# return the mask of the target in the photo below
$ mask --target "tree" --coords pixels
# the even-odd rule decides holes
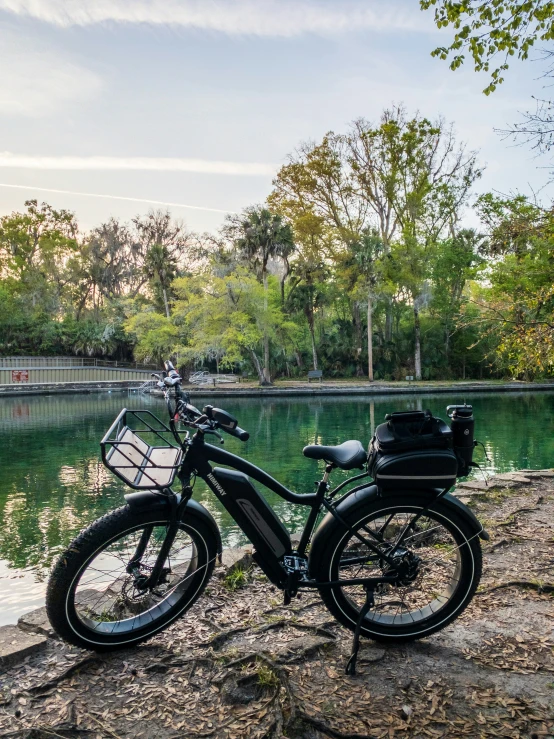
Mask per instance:
[[[456,143],[453,127],[440,118],[433,122],[418,115],[408,118],[403,107],[399,106],[383,112],[379,125],[374,126],[364,120],[356,121],[350,143],[352,166],[362,195],[377,215],[384,245],[396,234],[397,239],[391,246],[388,270],[389,282],[405,290],[413,308],[415,349],[414,354],[415,376],[421,380],[421,336],[420,311],[424,297],[424,288],[430,273],[430,253],[437,240],[445,230],[452,230],[466,201],[472,186],[481,173],[476,164],[476,155]]]
[[[452,335],[455,329],[455,319],[461,308],[464,290],[468,281],[476,279],[480,269],[486,264],[483,255],[487,247],[485,237],[472,229],[464,229],[459,231],[452,237],[437,243],[435,253],[432,258],[432,268],[431,275],[433,283],[433,291],[431,303],[431,308],[444,327],[444,352],[445,366],[448,367],[450,358],[450,344]]]
[[[278,331],[286,332],[290,330],[280,308],[276,280],[268,280],[267,288],[243,266],[221,276],[210,266],[205,271],[194,276],[177,279],[175,283],[177,298],[174,313],[174,321],[185,329],[187,340],[179,349],[180,356],[196,361],[206,358],[216,358],[221,365],[231,368],[242,362],[246,352],[257,373],[261,385],[266,381],[257,351],[258,346],[264,342],[265,337],[275,336]]]
[[[311,335],[314,360],[317,364],[315,344],[313,313],[314,280],[311,273],[321,271],[318,266],[328,261],[341,261],[352,243],[358,241],[367,223],[367,205],[357,196],[346,158],[347,147],[345,137],[330,132],[325,135],[321,144],[305,143],[290,157],[288,163],[281,168],[273,182],[273,191],[267,200],[291,220],[297,238],[302,245],[303,258],[301,272],[308,278],[303,291],[306,298],[305,311]],[[357,301],[350,301],[353,322],[356,326],[360,320]]]
[[[168,318],[151,310],[147,310],[132,315],[127,321],[125,325],[126,330],[132,335],[135,341],[135,357],[140,360],[159,364],[173,354],[179,341],[178,329]]]
[[[133,219],[139,251],[144,255],[144,273],[148,277],[154,296],[158,298],[163,307],[167,319],[170,317],[169,302],[169,295],[171,284],[177,275],[180,268],[186,268],[193,264],[197,257],[197,250],[193,249],[190,236],[185,230],[183,223],[173,221],[169,212],[159,210],[150,212],[146,217]]]
[[[223,232],[234,245],[240,257],[255,271],[264,286],[264,312],[268,310],[267,294],[268,290],[267,278],[268,272],[268,263],[270,259],[282,259],[288,271],[288,260],[294,249],[294,243],[292,229],[279,214],[273,213],[267,208],[262,206],[256,206],[246,209],[240,216],[228,216]],[[269,336],[267,331],[264,336],[264,384],[270,384]],[[281,293],[282,302],[284,299],[284,287]]]
[[[489,194],[480,198],[477,207],[489,231],[489,238],[486,251],[492,258],[487,274],[488,282],[474,292],[473,303],[478,309],[478,316],[468,315],[465,323],[481,325],[483,337],[498,336],[495,348],[497,364],[515,375],[528,379],[553,372],[554,366],[554,216],[551,210],[545,210],[521,196],[503,198]]]
[[[377,233],[369,231],[362,234],[360,240],[351,244],[350,249],[354,263],[358,269],[365,288],[367,299],[367,336],[368,358],[368,381],[373,383],[374,377],[373,354],[373,324],[372,319],[375,288],[378,281],[378,269],[377,264],[384,252],[384,246],[383,242]]]
[[[148,248],[146,254],[144,267],[145,273],[149,280],[153,294],[160,294],[163,301],[163,306],[167,320],[170,318],[170,313],[168,295],[172,282],[176,278],[178,271],[177,259],[166,245],[158,243],[152,243]]]
[[[469,53],[476,71],[491,72],[490,84],[484,90],[485,94],[491,94],[504,80],[503,74],[509,68],[508,59],[515,56],[525,61],[537,41],[551,42],[554,37],[554,4],[549,0],[464,0],[460,2],[452,0],[420,0],[421,9],[435,8],[435,23],[440,28],[452,27],[456,32],[450,46],[436,48],[431,54],[445,60],[451,56],[450,68],[455,70],[465,62],[465,52]],[[491,69],[492,60],[499,55],[501,59],[500,63]]]

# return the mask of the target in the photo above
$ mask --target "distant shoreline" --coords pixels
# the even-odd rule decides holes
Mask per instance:
[[[466,392],[500,392],[505,393],[554,391],[554,381],[537,383],[527,382],[466,381],[450,382],[393,383],[377,382],[371,384],[352,381],[330,381],[320,384],[301,382],[287,381],[268,387],[237,385],[220,385],[215,388],[190,386],[183,387],[193,397],[225,398],[230,396],[241,397],[293,397],[334,396],[373,396],[392,395],[447,394],[462,390]],[[119,392],[137,391],[140,383],[134,382],[97,382],[91,381],[78,383],[43,383],[24,385],[0,385],[0,397],[18,397],[34,395],[42,395]]]

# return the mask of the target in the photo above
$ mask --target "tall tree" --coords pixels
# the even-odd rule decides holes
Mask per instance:
[[[355,159],[356,173],[365,197],[370,203],[374,198],[382,211],[384,202],[389,203],[391,230],[399,235],[391,253],[393,269],[389,274],[392,280],[407,291],[412,305],[414,321],[414,363],[416,379],[422,379],[420,313],[425,283],[429,276],[430,251],[442,232],[454,228],[475,181],[482,174],[476,163],[476,154],[457,144],[452,126],[439,119],[433,122],[419,115],[409,119],[401,106],[384,112],[378,127],[359,121],[355,128],[355,135],[364,143],[353,149],[353,158],[357,151],[368,151],[373,155],[360,162],[367,162],[365,167]],[[379,163],[375,177],[383,194],[373,195],[364,178],[367,170],[373,171],[375,160]]]
[[[268,312],[268,301],[267,297],[268,289],[267,277],[268,273],[268,263],[270,259],[281,259],[287,264],[290,256],[294,250],[293,233],[291,227],[279,214],[271,212],[268,208],[261,206],[255,206],[245,210],[241,215],[228,217],[223,231],[234,245],[239,255],[255,271],[264,286],[264,311]],[[267,331],[264,336],[264,381],[267,385],[271,382],[269,342],[269,335]]]
[[[289,217],[302,244],[304,274],[306,266],[343,260],[351,244],[357,242],[367,224],[368,207],[366,203],[358,197],[346,157],[347,151],[345,137],[330,132],[325,135],[321,144],[305,143],[290,157],[288,163],[281,168],[273,182],[273,191],[267,200]],[[354,325],[358,322],[358,306],[356,300],[350,300]],[[311,288],[304,291],[306,296],[314,293]],[[312,342],[315,346],[313,327],[311,327]],[[307,312],[306,316],[310,324],[311,317]]]
[[[150,211],[145,217],[133,219],[138,245],[137,250],[144,254],[144,272],[149,279],[151,288],[155,296],[159,295],[166,317],[170,317],[169,302],[171,284],[177,275],[180,268],[184,269],[190,266],[197,257],[197,251],[192,246],[192,241],[182,222],[173,220],[169,211]]]

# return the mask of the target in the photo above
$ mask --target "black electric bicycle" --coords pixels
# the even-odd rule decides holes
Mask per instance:
[[[402,642],[425,637],[445,627],[462,613],[478,587],[482,564],[480,538],[489,538],[472,512],[448,492],[458,475],[466,473],[471,460],[473,420],[470,406],[449,406],[452,426],[421,412],[393,415],[378,429],[368,452],[359,441],[349,440],[337,446],[310,445],[303,449],[305,457],[325,462],[325,472],[314,493],[299,494],[288,489],[257,466],[205,440],[210,434],[222,440],[220,430],[245,442],[250,436],[228,412],[208,405],[200,412],[181,389],[181,378],[168,361],[165,372],[157,377],[170,413],[167,425],[146,410],[122,410],[100,444],[104,465],[136,491],[125,496],[126,505],[102,517],[80,533],[60,557],[49,579],[46,607],[53,628],[67,642],[99,652],[136,644],[163,630],[193,605],[206,587],[222,549],[221,536],[212,515],[192,497],[196,477],[204,481],[254,545],[254,559],[272,584],[283,590],[286,604],[301,589],[317,589],[326,607],[339,622],[355,632],[355,644],[361,635],[383,642]],[[309,511],[299,545],[294,550],[287,530],[250,480],[263,485],[292,504],[307,506]],[[334,468],[364,470],[330,490],[329,477]],[[344,492],[348,484],[371,477],[368,481]],[[452,436],[456,422],[460,424],[458,444]],[[327,512],[317,528],[318,513]],[[177,477],[180,492],[171,488]]]

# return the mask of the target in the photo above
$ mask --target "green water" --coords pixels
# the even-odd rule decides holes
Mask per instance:
[[[10,398],[0,399],[0,624],[14,622],[17,616],[42,604],[47,574],[53,559],[80,529],[123,502],[124,485],[104,469],[99,458],[99,440],[123,405],[132,408],[147,407],[165,419],[166,408],[162,400],[118,393],[98,395],[30,397],[26,399]],[[303,458],[301,448],[308,443],[336,444],[348,439],[359,439],[366,445],[376,423],[381,423],[387,411],[429,407],[444,418],[445,405],[465,399],[454,395],[412,396],[350,399],[341,397],[251,399],[237,398],[217,402],[238,417],[240,425],[250,431],[251,439],[246,443],[227,437],[226,448],[256,463],[296,492],[313,492],[313,483],[318,477],[318,463]],[[464,398],[475,406],[476,438],[484,442],[491,462],[484,465],[489,473],[526,468],[554,467],[554,392],[512,394],[479,394]],[[241,532],[201,482],[194,495],[215,515],[226,545],[241,543]],[[307,509],[292,506],[266,490],[268,498],[291,532],[301,527]],[[332,479],[337,483],[348,475],[336,470]]]

